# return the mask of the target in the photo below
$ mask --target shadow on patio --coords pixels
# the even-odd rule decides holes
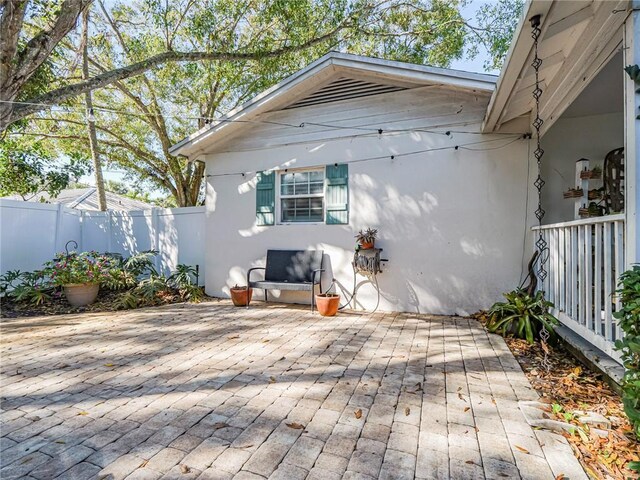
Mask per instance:
[[[542,445],[520,411],[518,401],[538,398],[501,338],[486,333],[476,321],[462,318],[392,313],[365,314],[347,311],[329,319],[294,306],[235,308],[224,302],[209,302],[112,313],[14,320],[2,324],[2,478],[220,478],[555,478],[560,472],[577,479],[583,473],[560,436]]]

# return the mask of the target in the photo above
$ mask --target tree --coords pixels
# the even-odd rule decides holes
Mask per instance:
[[[74,179],[84,175],[87,171],[87,167],[79,157],[71,158],[63,162],[56,161],[44,145],[40,142],[32,142],[26,143],[15,139],[11,139],[0,143],[0,196],[18,195],[24,200],[30,200],[43,193],[47,193],[50,197],[54,197]]]
[[[344,0],[236,1],[224,0],[160,2],[148,0],[118,4],[109,8],[97,0],[92,6],[92,34],[88,47],[91,78],[97,78],[118,70],[120,65],[137,65],[168,51],[221,52],[280,52],[230,61],[225,59],[167,63],[124,79],[118,79],[93,92],[99,148],[97,153],[109,164],[126,170],[134,178],[170,194],[179,207],[201,203],[204,165],[190,162],[169,153],[169,147],[204,124],[208,119],[217,117],[294,72],[332,48],[399,60],[445,66],[479,42],[486,43],[488,30],[471,26],[460,14],[460,2],[414,0],[409,2],[398,0],[374,3],[369,0],[356,2]],[[89,158],[89,139],[85,133],[86,111],[79,100],[67,96],[66,108],[31,115],[28,126],[13,131],[43,141],[51,140],[59,152],[81,152]],[[55,72],[68,72],[69,83],[75,85],[80,74],[74,63],[79,51],[74,37],[61,41],[57,56],[47,65]]]
[[[339,23],[327,28],[322,23],[303,31],[299,30],[303,17],[291,16],[277,26],[283,27],[281,41],[276,44],[259,41],[252,44],[245,42],[241,35],[233,48],[223,43],[212,41],[208,50],[176,50],[189,44],[178,42],[178,31],[188,18],[189,11],[198,3],[200,13],[219,5],[224,9],[232,8],[235,2],[227,0],[198,2],[189,0],[162,3],[154,0],[139,2],[151,15],[154,22],[164,29],[164,41],[156,53],[131,64],[117,65],[88,79],[70,82],[74,77],[59,80],[60,86],[50,89],[44,80],[52,78],[53,69],[50,60],[56,54],[55,49],[62,45],[74,28],[81,13],[94,0],[11,0],[0,0],[0,30],[3,34],[0,46],[0,132],[4,131],[9,125],[45,109],[47,105],[58,104],[85,93],[143,73],[149,70],[171,62],[217,61],[242,61],[266,59],[300,51],[331,39],[344,29],[353,28],[356,22],[376,5],[368,0],[362,0],[349,4],[343,0],[325,6],[330,13],[335,5],[341,7],[337,12],[346,14]],[[249,1],[239,7],[251,13],[257,9],[276,20],[280,14],[299,13],[295,8],[308,2],[279,0],[271,2]],[[215,24],[215,17],[200,15],[203,25],[192,24],[192,35],[208,36],[202,26]],[[246,21],[243,15],[238,21]],[[32,33],[29,40],[24,39]]]

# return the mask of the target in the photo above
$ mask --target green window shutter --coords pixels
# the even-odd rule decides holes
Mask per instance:
[[[256,224],[259,226],[270,225],[274,225],[275,221],[275,172],[257,172],[256,199]]]
[[[326,224],[349,224],[349,219],[348,164],[339,164],[335,165],[328,165],[326,168]]]

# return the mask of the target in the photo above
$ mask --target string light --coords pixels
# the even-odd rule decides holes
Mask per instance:
[[[346,160],[340,163],[347,164],[351,164],[371,161],[388,159],[393,160],[397,158],[438,151],[451,150],[488,151],[504,148],[516,142],[525,138],[523,135],[515,134],[515,138],[510,139],[509,141],[501,145],[484,149],[480,148],[468,148],[468,146],[486,144],[504,140],[504,138],[496,138],[488,140],[473,142],[461,145],[437,147],[408,152],[368,157],[352,160]],[[223,177],[240,175],[244,177],[247,175],[257,173],[257,171],[245,171],[243,172],[232,172],[216,174],[208,174],[204,177]],[[274,168],[273,171],[279,171],[279,168]],[[332,163],[336,167],[339,163]],[[283,170],[286,172],[288,168]],[[328,166],[328,163],[323,166]]]
[[[303,129],[307,126],[314,126],[338,130],[352,130],[368,132],[380,136],[384,134],[403,133],[427,133],[451,137],[453,133],[473,135],[483,135],[485,133],[460,130],[448,130],[444,132],[424,127],[417,127],[405,129],[383,129],[372,124],[352,125],[348,126],[304,121],[296,124],[271,120],[249,120],[220,118],[164,113],[139,113],[103,107],[93,107],[89,113],[88,121],[96,122],[95,112],[102,112],[139,118],[157,117],[178,118],[184,120],[203,120],[205,125],[214,126],[227,123],[254,124],[276,125],[285,127]],[[87,112],[83,107],[62,106],[49,104],[1,100],[0,103],[46,107],[54,111],[64,111],[69,112],[80,111]],[[431,118],[452,117],[458,116],[463,110],[462,108],[453,113],[429,117]],[[48,118],[36,118],[36,120],[55,121],[64,121],[64,119]],[[356,117],[339,119],[344,122],[358,119]],[[494,133],[494,135],[513,135],[510,133]],[[434,128],[443,128],[443,124]]]

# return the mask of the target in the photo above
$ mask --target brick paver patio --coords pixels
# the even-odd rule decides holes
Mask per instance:
[[[279,306],[235,308],[224,302],[208,302],[197,305],[176,305],[137,311],[2,321],[1,478],[210,479],[295,479],[444,478],[461,479],[502,478],[553,479],[560,473],[571,479],[586,478],[563,437],[529,428],[517,402],[538,398],[500,336],[488,335],[475,320],[420,315],[343,313],[326,319],[304,308]]]

